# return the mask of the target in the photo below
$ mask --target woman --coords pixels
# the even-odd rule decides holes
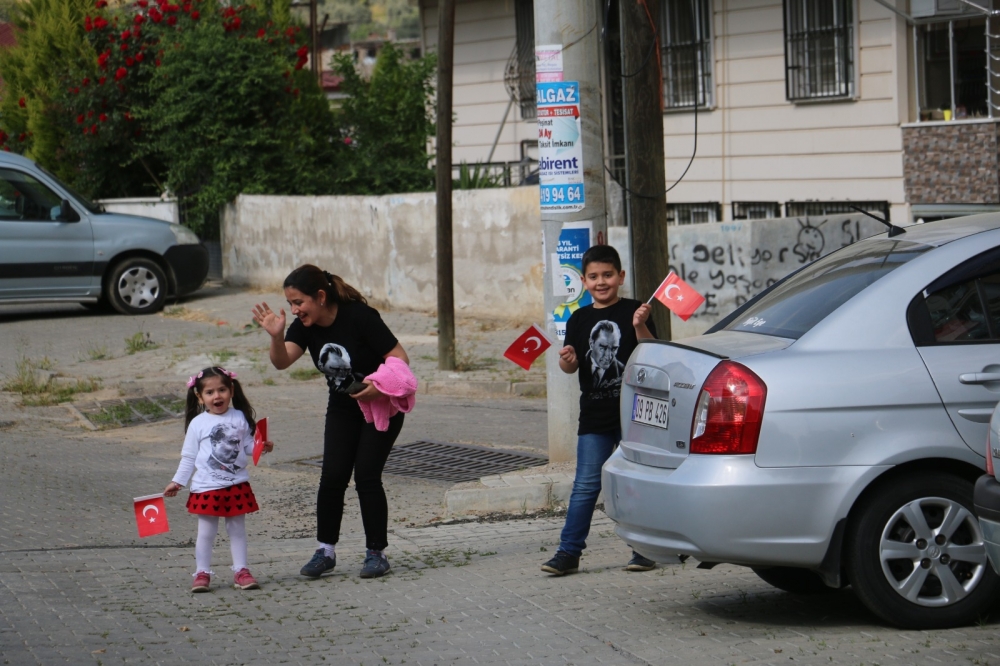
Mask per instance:
[[[319,547],[300,573],[314,579],[334,569],[336,563],[335,546],[339,539],[346,489],[353,471],[366,537],[366,559],[360,574],[362,578],[380,577],[391,569],[384,552],[387,545],[388,504],[380,476],[392,446],[403,425],[403,412],[391,417],[387,431],[378,431],[374,424],[366,422],[357,401],[371,401],[383,396],[365,377],[375,372],[386,359],[393,356],[408,364],[407,354],[376,311],[359,292],[338,277],[311,265],[303,265],[290,273],[284,282],[284,294],[295,319],[285,332],[286,315],[282,308],[276,315],[265,302],[254,306],[253,317],[271,336],[270,359],[276,369],[288,368],[308,350],[316,367],[326,376],[330,392],[325,426],[323,464],[317,500],[317,532]]]

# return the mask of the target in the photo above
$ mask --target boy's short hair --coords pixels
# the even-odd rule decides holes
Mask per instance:
[[[604,263],[611,264],[619,273],[622,269],[620,256],[614,247],[610,245],[595,245],[590,248],[583,254],[582,261],[582,269],[585,274],[589,263]]]

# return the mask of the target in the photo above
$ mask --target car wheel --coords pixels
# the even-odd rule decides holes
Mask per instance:
[[[980,617],[994,602],[1000,589],[1000,579],[989,566],[980,525],[972,512],[973,483],[951,474],[920,472],[908,477],[897,477],[882,486],[864,504],[849,530],[846,551],[848,576],[857,595],[868,608],[887,622],[909,629],[942,628],[968,624]]]
[[[147,314],[159,311],[163,306],[166,296],[167,284],[165,274],[155,262],[145,258],[133,257],[124,260],[115,266],[109,277],[107,293],[108,300],[116,310],[124,314]]]
[[[836,590],[826,585],[818,574],[807,569],[779,566],[781,567],[753,568],[754,573],[764,581],[776,588],[794,594],[808,595],[826,593]]]

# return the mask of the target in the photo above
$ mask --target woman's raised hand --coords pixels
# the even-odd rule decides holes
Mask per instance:
[[[279,314],[275,314],[265,302],[255,305],[252,311],[253,319],[266,331],[273,337],[283,336],[286,322],[286,315],[283,309],[279,309]]]

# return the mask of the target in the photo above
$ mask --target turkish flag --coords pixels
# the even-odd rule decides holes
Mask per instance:
[[[654,293],[654,297],[684,321],[688,320],[705,301],[704,297],[685,282],[675,273],[671,271]]]
[[[163,494],[158,494],[134,498],[134,511],[140,539],[169,531],[169,527]]]
[[[264,448],[264,444],[267,440],[268,419],[265,417],[256,421],[256,428],[254,436],[254,447],[252,455],[254,465],[257,466]]]
[[[531,327],[517,338],[504,353],[505,357],[526,370],[530,369],[531,364],[547,349],[553,344],[545,333],[536,325],[532,323]]]

